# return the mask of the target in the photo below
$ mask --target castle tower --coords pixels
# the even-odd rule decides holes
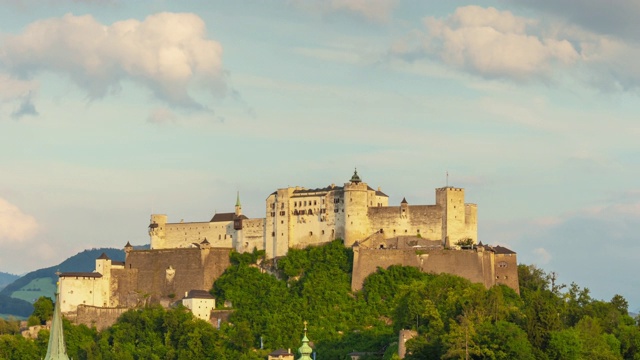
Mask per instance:
[[[463,240],[470,238],[475,242],[477,236],[469,236],[467,229],[465,218],[466,208],[464,201],[464,189],[447,186],[448,187],[436,188],[436,204],[441,206],[442,210],[442,239],[444,247],[450,247]]]
[[[309,346],[309,340],[307,337],[307,323],[305,320],[304,325],[305,325],[304,330],[304,335],[302,339],[302,346],[298,349],[301,355],[298,360],[312,360],[311,354],[313,353],[313,349]]]
[[[266,215],[264,237],[264,247],[267,258],[273,258],[286,255],[290,246],[290,238],[292,223],[290,212],[290,200],[292,195],[298,188],[287,187],[287,188],[279,189],[275,192],[269,195],[266,201]]]
[[[55,298],[55,304],[49,339],[45,360],[69,360],[66,350],[64,339],[63,325],[60,306],[60,300],[59,296],[60,290],[60,283],[58,280]],[[57,275],[61,275],[58,271]]]
[[[95,281],[99,284],[94,291],[94,305],[101,306],[109,306],[111,290],[110,287],[111,278],[112,260],[103,252],[100,257],[96,258],[96,263],[95,272],[99,273],[103,276]]]
[[[150,238],[150,248],[153,249],[160,248],[164,248],[166,239],[165,234],[166,225],[167,221],[167,215],[161,214],[152,214],[151,217],[149,228],[148,227]]]
[[[366,183],[362,182],[355,169],[349,183],[345,183],[344,188],[344,207],[345,211],[344,224],[345,233],[344,240],[344,246],[351,247],[357,241],[364,239],[370,234],[369,223],[367,214],[368,210],[368,187]]]
[[[126,245],[124,246],[125,258],[126,261],[126,257],[128,257],[129,253],[134,249],[132,245],[131,245],[129,241],[128,241]]]

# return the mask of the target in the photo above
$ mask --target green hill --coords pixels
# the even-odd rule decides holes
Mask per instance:
[[[81,252],[67,259],[58,265],[33,271],[17,279],[3,288],[0,292],[0,314],[23,316],[28,316],[33,309],[31,305],[35,300],[42,296],[53,298],[55,292],[57,277],[55,274],[57,271],[64,272],[92,272],[95,268],[95,259],[100,256],[104,251],[112,260],[119,261],[124,261],[125,255],[124,251],[120,249],[106,248],[101,248],[97,249],[92,249]]]

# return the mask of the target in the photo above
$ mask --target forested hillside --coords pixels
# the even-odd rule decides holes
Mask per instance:
[[[304,320],[309,322],[308,336],[313,343],[318,360],[347,359],[348,352],[357,351],[372,353],[366,359],[392,359],[396,357],[399,329],[414,329],[419,335],[406,343],[410,353],[406,359],[464,359],[467,354],[472,359],[640,359],[640,329],[636,320],[628,316],[626,299],[616,295],[609,301],[592,300],[588,290],[573,284],[566,287],[555,283],[553,277],[532,266],[520,266],[521,295],[504,286],[488,289],[455,276],[424,274],[413,268],[396,266],[378,272],[367,278],[362,291],[354,294],[350,290],[351,251],[338,241],[324,246],[302,250],[293,250],[278,262],[278,277],[266,273],[254,264],[261,254],[232,254],[233,264],[213,286],[212,292],[221,306],[228,300],[235,310],[229,324],[224,324],[219,330],[200,320],[195,320],[182,306],[169,310],[153,307],[129,311],[111,328],[99,333],[82,326],[65,325],[70,355],[75,359],[213,359],[221,360],[266,359],[266,354],[278,348],[299,348]],[[46,331],[38,341],[28,341],[11,334],[12,324],[0,324],[6,335],[0,335],[0,359],[38,358],[46,351]],[[260,349],[261,339],[265,349]]]

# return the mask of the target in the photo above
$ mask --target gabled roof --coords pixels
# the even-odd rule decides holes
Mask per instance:
[[[315,192],[327,192],[332,191],[339,190],[343,189],[343,187],[337,186],[328,186],[323,188],[307,189],[302,189],[294,190],[293,193],[294,194],[317,193]]]
[[[234,212],[230,213],[216,213],[209,222],[224,222],[233,221],[236,217],[236,216]],[[239,218],[244,219],[249,219],[244,215],[240,215]]]
[[[59,277],[84,277],[101,278],[102,274],[94,272],[67,272],[59,274]]]
[[[214,299],[214,297],[208,292],[204,290],[197,290],[193,289],[195,290],[190,290],[185,298],[185,299],[189,298],[208,299]]]
[[[375,191],[375,193],[377,196],[381,196],[388,197],[388,195],[387,195],[381,191],[380,190],[376,190],[372,188],[369,186],[367,186],[368,190],[371,191]]]
[[[493,249],[495,254],[515,254],[517,253],[505,247],[499,246],[494,246]]]
[[[289,350],[285,349],[278,349],[274,351],[271,353],[267,355],[272,356],[284,356],[289,355],[293,356],[295,354],[292,354]]]

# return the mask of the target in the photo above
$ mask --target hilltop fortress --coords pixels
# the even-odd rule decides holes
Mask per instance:
[[[382,234],[387,238],[402,236],[417,236],[424,239],[441,241],[444,247],[450,247],[461,241],[477,242],[477,205],[464,203],[464,189],[451,187],[436,188],[436,205],[409,205],[405,199],[397,206],[388,206],[388,196],[379,189],[374,190],[361,180],[356,171],[348,182],[341,186],[333,184],[325,188],[313,189],[294,187],[279,189],[267,197],[265,217],[252,219],[243,216],[239,196],[233,213],[216,213],[209,222],[190,222],[168,223],[166,214],[152,214],[149,229],[151,249],[165,249],[189,247],[206,239],[214,247],[231,247],[240,252],[264,249],[268,259],[286,255],[289,248],[299,248],[327,243],[337,238],[343,239],[347,247],[374,234]]]
[[[477,242],[477,205],[465,203],[464,189],[447,186],[435,190],[436,203],[432,205],[410,205],[404,198],[398,206],[389,206],[388,196],[379,189],[375,190],[362,181],[356,171],[348,182],[341,186],[332,185],[316,189],[293,187],[279,189],[267,196],[265,203],[265,218],[249,218],[243,215],[239,195],[233,212],[214,214],[210,221],[169,223],[165,214],[152,214],[149,226],[150,250],[135,250],[127,242],[125,263],[113,262],[104,255],[96,260],[96,271],[87,273],[64,273],[60,275],[60,295],[62,311],[77,322],[104,327],[113,322],[126,309],[152,302],[166,305],[182,299],[189,290],[209,290],[214,282],[230,264],[229,255],[232,250],[240,252],[265,250],[266,259],[277,267],[278,258],[287,254],[289,249],[323,244],[342,238],[345,246],[353,248],[352,290],[361,290],[365,278],[379,267],[386,268],[392,265],[414,266],[425,272],[455,274],[489,287],[502,283],[519,292],[516,253],[501,246],[488,246]]]

